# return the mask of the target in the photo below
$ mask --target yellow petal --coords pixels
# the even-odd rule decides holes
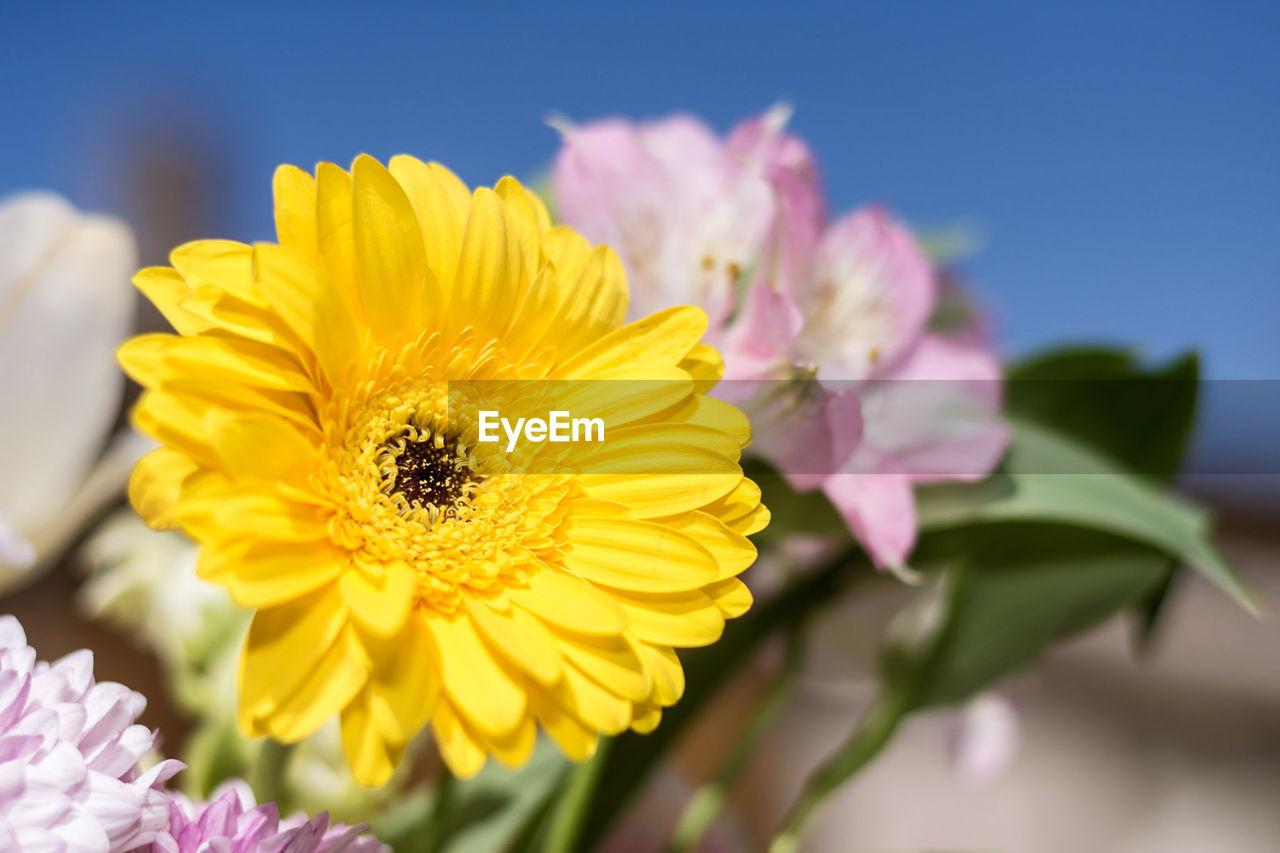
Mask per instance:
[[[632,702],[643,702],[652,695],[653,684],[634,642],[624,635],[609,637],[594,637],[578,636],[565,632],[557,632],[557,637],[566,659],[608,691]]]
[[[207,546],[201,552],[198,571],[201,577],[225,585],[236,603],[249,608],[267,608],[279,605],[308,594],[334,581],[349,567],[350,556],[325,542],[287,543],[255,540],[228,546],[217,550]]]
[[[334,308],[351,317],[354,323],[363,324],[365,316],[357,270],[353,217],[353,192],[351,175],[334,163],[320,162],[316,170],[316,215],[320,257],[336,295]]]
[[[181,453],[195,462],[214,468],[220,465],[219,459],[210,441],[204,418],[209,409],[202,402],[187,395],[167,390],[163,391],[149,391],[143,394],[133,412],[133,422],[140,431],[172,449]]]
[[[753,597],[748,587],[741,581],[736,578],[728,578],[711,585],[706,588],[705,592],[713,598],[723,614],[728,618],[735,618],[747,612],[753,602]]]
[[[533,717],[526,716],[512,733],[501,737],[489,737],[487,745],[496,757],[508,768],[515,769],[525,764],[531,756],[537,740],[537,732]]]
[[[391,343],[399,333],[410,339],[437,323],[442,299],[442,290],[427,265],[422,232],[413,209],[401,186],[381,164],[366,154],[355,159],[352,171],[354,212],[353,227],[360,287],[367,320],[375,338]]]
[[[664,707],[672,705],[680,699],[683,694],[685,686],[685,677],[682,665],[674,650],[665,646],[657,646],[641,643],[638,648],[654,680],[654,692],[653,701]]]
[[[446,339],[453,339],[468,325],[477,327],[483,339],[497,338],[506,328],[517,304],[523,263],[518,231],[500,198],[491,190],[481,187],[473,194],[470,212],[463,235],[455,284],[451,291],[446,320]]]
[[[540,246],[540,233],[550,228],[549,219],[544,206],[513,177],[505,175],[495,186],[495,194],[502,199],[517,233],[522,255],[522,267],[529,276],[539,268]],[[517,304],[523,300],[523,286],[517,300]]]
[[[278,243],[282,246],[311,255],[319,252],[319,234],[317,218],[317,189],[314,177],[293,165],[281,165],[276,170],[273,177],[274,212]]]
[[[197,376],[272,390],[315,392],[313,384],[288,353],[250,341],[205,336],[186,338],[163,334],[148,334],[134,337],[121,346],[118,352],[118,360],[127,373],[145,387],[162,387],[174,378]]]
[[[665,411],[692,397],[693,385],[687,374],[675,367],[664,368],[636,366],[609,370],[589,379],[539,383],[548,393],[546,400],[539,400],[540,409],[536,414],[540,416],[549,410],[567,411],[574,415],[602,419],[607,437],[609,432]]]
[[[358,559],[352,568],[343,574],[339,583],[339,589],[353,616],[362,628],[380,637],[392,637],[400,632],[409,616],[413,601],[417,575],[407,564],[400,562],[386,563],[376,575],[363,569]]]
[[[647,734],[655,730],[660,722],[662,714],[661,708],[656,705],[647,704],[637,707],[632,723],[631,729],[639,734]]]
[[[380,732],[374,721],[372,690],[367,686],[341,711],[341,728],[344,752],[352,774],[359,783],[367,787],[379,787],[387,783],[393,775],[399,757]]]
[[[286,324],[270,305],[257,305],[223,291],[205,287],[191,293],[181,304],[182,309],[206,324],[211,333],[222,332],[233,337],[243,338],[288,352],[302,365],[309,367],[314,360],[309,348]]]
[[[432,721],[436,741],[442,756],[452,773],[459,778],[467,779],[473,776],[485,765],[486,753],[461,718],[448,701],[442,700],[437,705]]]
[[[763,504],[756,507],[747,515],[735,520],[730,523],[731,528],[736,532],[749,536],[761,531],[769,524],[771,517],[769,510]]]
[[[370,663],[352,627],[348,625],[299,688],[263,718],[266,729],[282,742],[293,743],[312,734],[350,703],[365,685]]]
[[[757,555],[756,547],[742,534],[732,531],[720,520],[704,512],[690,512],[664,519],[657,523],[695,541],[713,555],[719,567],[714,581],[736,576],[753,564]]]
[[[589,517],[572,519],[569,523],[567,537],[571,547],[564,552],[564,566],[590,582],[619,589],[644,592],[678,592],[698,589],[715,580],[718,574],[717,562],[711,553],[698,541],[667,525],[640,520]]]
[[[692,347],[685,357],[681,360],[680,364],[694,379],[697,384],[699,393],[706,394],[714,387],[723,376],[724,372],[724,362],[718,351],[709,345],[702,343],[698,343]]]
[[[561,227],[552,229],[543,235],[543,248],[555,263],[560,291],[556,316],[551,326],[560,360],[568,360],[587,346],[620,326],[626,314],[628,299],[626,276],[620,260],[612,249],[603,245],[591,249],[584,257],[578,258],[578,242],[583,239]],[[557,261],[557,253],[568,263]]]
[[[240,666],[240,696],[241,716],[261,717],[278,706],[308,678],[348,624],[348,614],[335,585],[331,584],[295,600],[256,612],[251,624]]]
[[[535,237],[548,230],[552,227],[549,214],[544,204],[537,194],[528,190],[518,179],[508,175],[501,178],[495,187],[495,191],[508,205],[521,222],[522,227],[528,227]]]
[[[609,332],[563,363],[554,372],[551,378],[568,379],[589,379],[602,372],[643,364],[667,365],[676,366],[705,333],[708,321],[706,314],[701,309],[690,306],[679,306],[662,311]]]
[[[744,413],[734,406],[721,400],[699,394],[689,397],[689,405],[681,408],[679,414],[673,413],[669,420],[710,428],[732,437],[741,449],[750,445],[752,435],[750,421]]]
[[[263,305],[267,304],[261,294],[254,285],[252,274],[252,247],[242,243],[226,240],[199,240],[180,245],[170,252],[170,263],[184,278],[192,291],[207,289],[228,293],[251,304]]]
[[[609,597],[582,580],[566,572],[548,568],[536,572],[530,577],[527,588],[512,587],[509,591],[511,600],[545,622],[583,633],[599,635],[617,634],[626,629],[625,618]]]
[[[584,761],[594,755],[598,744],[597,732],[564,706],[561,701],[550,694],[536,689],[531,692],[530,699],[531,708],[548,733],[566,755],[574,761]]]
[[[167,267],[148,267],[138,272],[133,279],[133,283],[143,294],[161,313],[174,329],[181,335],[195,335],[208,329],[211,324],[181,307],[182,303],[190,294],[190,290],[186,282],[178,271]]]
[[[441,693],[440,656],[423,615],[412,611],[400,635],[386,639],[366,638],[365,645],[374,663],[369,684],[376,704],[385,705],[388,725],[384,725],[384,735],[394,742],[406,743],[422,728],[433,713]]]
[[[427,624],[439,649],[444,690],[460,713],[480,730],[491,735],[510,734],[525,715],[526,697],[524,692],[479,636],[470,617],[463,615],[451,619],[441,616],[427,619]]]
[[[292,330],[314,354],[333,387],[341,387],[360,348],[351,314],[324,272],[300,255],[270,244],[260,244],[255,247],[254,258],[255,282]]]
[[[708,645],[718,640],[723,632],[724,616],[713,600],[701,590],[677,593],[652,594],[638,593],[615,593],[615,602],[627,616],[631,633],[640,640],[656,644],[681,647],[695,647]]]
[[[562,658],[557,644],[542,622],[521,608],[507,608],[505,612],[496,611],[485,601],[472,597],[466,597],[467,608],[476,625],[509,662],[524,670],[530,677],[543,684],[553,684],[561,678]]]
[[[730,493],[743,478],[737,460],[739,450],[733,437],[702,427],[678,424],[634,425],[608,432],[603,443],[573,445],[572,464],[583,473],[579,479],[591,497],[612,501],[628,507],[631,516],[642,518],[671,515],[704,506]]]
[[[180,496],[183,481],[197,470],[197,466],[188,456],[168,448],[160,448],[149,453],[140,460],[134,469],[129,480],[128,495],[130,503],[148,525],[160,529],[175,526],[171,511]]]
[[[579,669],[575,664],[565,666],[564,678],[552,689],[556,699],[571,713],[592,728],[606,735],[615,735],[625,730],[631,723],[634,704],[602,686]]]
[[[195,538],[201,541],[234,538],[257,538],[287,542],[307,542],[329,539],[328,517],[315,505],[260,492],[246,492],[223,498],[211,498],[202,501],[184,500],[177,511],[184,527]]]
[[[744,536],[757,532],[767,525],[770,514],[760,502],[762,495],[760,487],[753,481],[744,477],[731,492],[704,507],[703,511],[721,520],[732,530]]]
[[[312,398],[297,392],[280,392],[227,382],[204,376],[187,375],[179,377],[175,376],[166,381],[164,392],[201,403],[208,410],[223,410],[233,414],[260,413],[284,420],[315,444],[319,445],[322,435],[316,421]]]
[[[402,187],[412,206],[420,225],[427,263],[446,295],[452,288],[461,247],[463,228],[469,214],[470,194],[462,183],[448,170],[438,164],[425,164],[415,158],[405,155],[397,155],[389,162],[389,170]]]
[[[559,296],[555,269],[549,266],[542,268],[528,288],[507,333],[502,342],[515,359],[521,358],[530,352],[531,348],[544,346],[547,342],[543,340],[555,317]],[[538,378],[545,376],[543,371]]]
[[[642,423],[608,430],[603,442],[576,444],[579,449],[572,457],[585,473],[596,474],[633,473],[695,475],[714,475],[726,471],[726,462],[736,469],[740,449],[734,437],[703,426],[675,423]]]
[[[320,464],[320,456],[317,450],[292,423],[271,415],[254,412],[234,413],[218,412],[209,419],[214,444],[227,472],[233,476],[265,478],[275,481],[302,479]]]

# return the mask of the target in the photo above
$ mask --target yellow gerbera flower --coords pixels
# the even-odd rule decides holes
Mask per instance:
[[[629,292],[616,254],[550,222],[541,202],[511,177],[472,193],[446,168],[401,155],[385,166],[361,155],[350,172],[323,162],[313,176],[288,165],[277,170],[274,185],[278,245],[199,240],[173,250],[170,268],[146,268],[134,280],[179,334],[143,335],[121,348],[120,363],[147,389],[135,412],[136,424],[164,445],[140,462],[130,486],[131,502],[154,527],[180,527],[201,544],[199,572],[256,611],[240,667],[240,720],[247,732],[296,742],[339,712],[346,751],[356,778],[372,786],[387,780],[410,738],[430,721],[445,761],[461,776],[477,772],[491,752],[508,765],[522,764],[533,747],[538,721],[574,760],[591,756],[600,734],[651,730],[683,690],[683,671],[673,648],[711,643],[751,600],[738,575],[756,556],[747,536],[768,523],[758,488],[743,476],[737,458],[750,433],[742,414],[703,395],[719,376],[719,356],[699,341],[707,320],[698,308],[678,308],[623,326]],[[484,443],[473,417],[489,396],[509,411],[590,409],[608,425],[604,443]]]

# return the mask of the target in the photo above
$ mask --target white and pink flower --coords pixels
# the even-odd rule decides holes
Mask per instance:
[[[616,246],[629,272],[634,313],[641,314],[680,304],[699,304],[712,320],[708,337],[726,359],[725,381],[719,390],[750,413],[755,433],[754,448],[801,489],[822,489],[879,566],[902,567],[914,544],[917,529],[913,489],[918,483],[982,478],[996,466],[1008,439],[1000,416],[1000,367],[984,336],[941,332],[929,328],[939,301],[938,275],[912,234],[881,208],[861,209],[828,223],[816,165],[806,145],[785,130],[786,112],[776,109],[739,125],[722,140],[698,120],[683,116],[636,124],[618,118],[566,129],[553,174],[553,188],[563,219],[591,239]]]

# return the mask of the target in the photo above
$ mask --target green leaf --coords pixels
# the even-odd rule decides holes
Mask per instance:
[[[492,853],[508,849],[512,842],[521,835],[527,823],[536,817],[559,788],[570,766],[557,747],[543,736],[528,763],[514,772],[491,760],[472,780],[456,781],[456,803],[450,814],[456,827],[442,847],[443,853]]]
[[[955,583],[948,623],[941,641],[929,647],[931,657],[910,704],[914,709],[964,701],[1002,677],[1032,664],[1050,642],[1101,622],[1161,584],[1169,559],[1155,549],[1103,532],[1050,524],[992,524],[932,535],[921,542],[915,565],[927,569],[949,569]],[[888,678],[902,666],[885,666]]]
[[[442,808],[437,807],[439,792],[424,788],[398,799],[375,827],[379,836],[399,853],[426,853],[437,850],[447,853],[495,853],[515,849],[531,823],[540,816],[564,779],[570,765],[557,748],[544,737],[540,739],[528,763],[514,772],[491,760],[475,777],[467,780],[450,779]],[[441,825],[430,825],[439,818]]]
[[[1198,395],[1199,363],[1195,353],[1188,353],[1159,368],[1144,368],[1131,353],[1105,349],[1070,348],[1035,356],[1009,369],[1006,402],[1010,413],[1053,427],[1121,463],[1130,470],[1166,482],[1179,467],[1192,433]],[[1168,569],[1165,583],[1133,606],[1138,619],[1137,645],[1145,649],[1157,628],[1170,589],[1175,585],[1181,569],[1174,561]]]
[[[1074,348],[1039,355],[1010,367],[1006,373],[1005,406],[1010,416],[1047,425],[1118,463],[1131,472],[1166,482],[1177,472],[1192,433],[1198,396],[1199,362],[1194,352],[1185,354],[1158,368],[1145,368],[1132,354],[1118,350]]]
[[[976,484],[946,484],[919,490],[917,504],[921,529],[938,529],[993,522],[1053,522],[1103,531],[1150,546],[1197,569],[1252,613],[1259,611],[1255,595],[1210,544],[1208,519],[1202,510],[1146,480],[1120,470],[1113,462],[1076,442],[1036,423],[1015,420],[1010,448],[1001,472]]]

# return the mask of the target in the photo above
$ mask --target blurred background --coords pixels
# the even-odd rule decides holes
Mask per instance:
[[[1275,399],[1280,318],[1280,5],[1263,2],[819,4],[806,8],[755,3],[576,5],[370,3],[340,9],[311,4],[50,4],[0,2],[0,193],[50,187],[82,207],[120,215],[136,229],[144,263],[162,262],[168,248],[193,237],[271,238],[270,176],[276,165],[407,153],[443,161],[469,183],[491,183],[504,173],[536,177],[559,143],[545,119],[695,112],[721,129],[782,99],[796,106],[793,126],[818,153],[833,211],[879,201],[923,229],[962,227],[979,249],[965,264],[1011,357],[1060,340],[1129,342],[1154,360],[1197,347],[1211,379],[1195,467],[1186,486],[1214,502],[1230,554],[1272,602],[1280,601],[1276,432],[1240,399]],[[946,757],[947,718],[914,720],[888,754],[826,811],[810,842],[813,851],[955,849],[1039,851],[1265,851],[1280,847],[1280,631],[1273,620],[1254,623],[1196,579],[1181,585],[1154,650],[1135,662],[1122,624],[1080,639],[1008,688],[1020,716],[1019,748],[1001,774],[979,780],[957,773]],[[781,728],[738,786],[741,835],[764,838],[806,772],[844,731],[863,698],[858,656],[880,608],[858,600],[842,606],[810,662],[811,677]],[[87,643],[98,651],[100,675],[127,681],[152,697],[151,721],[176,732],[153,661],[125,651],[122,639],[72,619],[62,606],[79,580],[66,566],[0,606],[23,617],[38,648],[51,657]],[[719,747],[714,718],[687,745],[679,777],[696,776]],[[1228,461],[1266,459],[1253,470]],[[733,695],[717,713],[735,713]]]

